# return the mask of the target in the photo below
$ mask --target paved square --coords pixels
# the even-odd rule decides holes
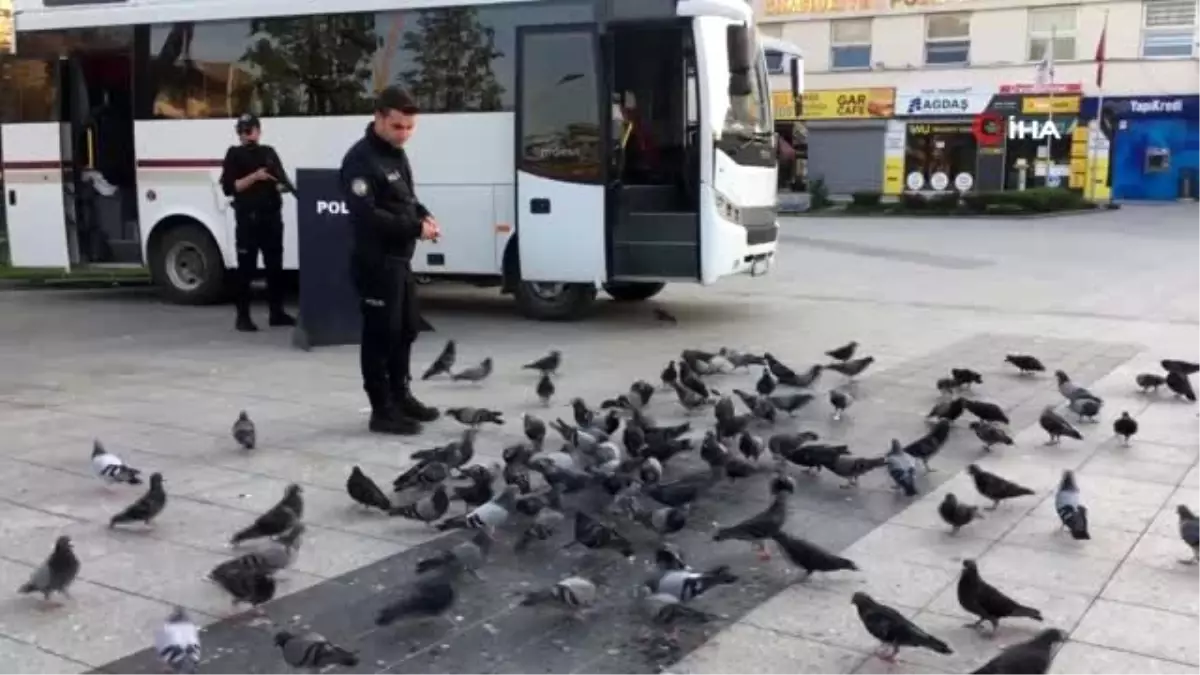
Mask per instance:
[[[1053,667],[1059,672],[1194,672],[1198,664],[1197,570],[1177,563],[1187,552],[1176,531],[1175,504],[1197,505],[1197,406],[1135,391],[1133,376],[1165,357],[1197,359],[1196,207],[1127,207],[1084,217],[1024,221],[799,219],[787,222],[780,267],[769,279],[735,279],[709,289],[671,288],[658,300],[681,319],[678,328],[655,323],[646,306],[604,303],[594,320],[576,324],[533,324],[513,317],[507,301],[486,291],[435,287],[424,293],[437,333],[418,343],[417,362],[428,362],[447,336],[458,339],[462,362],[494,355],[498,373],[482,388],[433,383],[419,390],[431,403],[496,406],[512,420],[536,406],[532,378],[517,367],[556,346],[566,353],[560,399],[579,394],[594,404],[640,377],[650,380],[682,347],[768,349],[797,366],[820,360],[822,351],[854,338],[879,361],[862,379],[845,421],[833,423],[823,398],[780,428],[808,428],[870,456],[924,432],[923,416],[938,396],[932,383],[954,366],[973,367],[985,376],[976,393],[1008,410],[1017,444],[984,455],[970,430],[956,429],[912,505],[890,491],[884,474],[867,475],[858,491],[841,490],[831,478],[801,479],[787,529],[854,558],[863,569],[800,582],[783,561],[757,562],[746,545],[709,543],[714,522],[728,523],[762,508],[762,481],[722,486],[692,513],[690,527],[676,538],[696,566],[728,562],[743,580],[705,595],[696,606],[725,617],[706,627],[683,630],[676,650],[655,650],[650,629],[631,612],[630,588],[645,568],[605,556],[532,554],[519,560],[503,545],[479,582],[467,583],[449,621],[408,629],[375,629],[372,616],[410,576],[414,561],[443,545],[429,528],[357,511],[344,493],[345,477],[355,463],[382,484],[408,465],[409,452],[456,436],[454,423],[440,420],[415,442],[368,436],[353,347],[293,352],[287,333],[234,334],[231,308],[163,307],[143,292],[0,292],[0,585],[19,586],[62,534],[71,535],[84,568],[69,601],[53,609],[26,595],[0,599],[0,652],[8,670],[23,672],[152,672],[159,667],[145,649],[173,603],[184,605],[205,625],[203,672],[278,672],[285,667],[268,637],[276,624],[307,626],[360,652],[362,672],[764,672],[904,672],[969,670],[1037,627],[1013,620],[992,640],[965,629],[953,590],[962,558],[975,557],[986,580],[1043,611],[1048,623],[1072,633]],[[309,538],[264,621],[232,610],[226,596],[202,576],[229,553],[227,538],[276,500],[289,481],[304,485]],[[1047,449],[1035,419],[1043,406],[1061,401],[1050,377],[1019,378],[1002,364],[1004,353],[1031,352],[1107,399],[1099,423],[1082,425],[1085,440]],[[103,487],[92,477],[88,456],[94,437],[136,467],[165,474],[170,504],[151,530],[109,531],[107,520],[141,491]],[[956,648],[949,658],[906,650],[893,667],[868,656],[873,646],[848,601],[860,589],[908,613]],[[961,469],[972,461],[1037,489],[1039,496],[1015,501],[949,539],[935,507],[946,490],[975,497]],[[595,611],[582,624],[512,605],[516,594],[579,570],[611,581]],[[1052,494],[1062,468],[1075,469],[1092,518],[1093,540],[1081,545],[1058,534]],[[242,408],[259,424],[260,450],[242,453],[229,437],[229,426]],[[491,462],[520,432],[512,423],[482,435],[479,459]],[[1111,440],[1111,421],[1126,409],[1143,425],[1130,449]],[[678,417],[678,406],[659,393],[652,412],[664,422]],[[749,389],[754,375],[737,375],[725,382]],[[827,373],[820,391],[840,381]],[[546,414],[566,414],[565,402]]]

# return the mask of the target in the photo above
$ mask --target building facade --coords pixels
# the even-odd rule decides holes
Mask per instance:
[[[806,145],[808,179],[822,178],[832,194],[875,189],[892,195],[907,191],[994,190],[1069,185],[1100,199],[1176,199],[1184,189],[1195,190],[1197,165],[1197,94],[1200,90],[1200,49],[1197,42],[1197,0],[753,0],[763,33],[790,42],[804,51],[806,93],[798,119],[791,120]],[[979,132],[981,120],[1000,123],[990,136]],[[787,89],[786,75],[773,75],[773,89]]]

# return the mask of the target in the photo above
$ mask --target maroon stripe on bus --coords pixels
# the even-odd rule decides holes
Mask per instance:
[[[5,170],[53,170],[62,168],[62,162],[50,160],[36,160],[32,161],[5,161],[0,165]]]
[[[214,159],[199,159],[141,159],[137,160],[137,168],[183,169],[194,168],[216,168],[222,166],[222,160]]]

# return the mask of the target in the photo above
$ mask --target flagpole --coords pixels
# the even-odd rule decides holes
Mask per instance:
[[[1096,55],[1097,65],[1097,76],[1096,81],[1098,93],[1097,100],[1097,105],[1094,117],[1094,131],[1096,137],[1092,137],[1093,130],[1089,129],[1087,160],[1087,174],[1088,181],[1085,193],[1089,199],[1095,201],[1096,193],[1095,156],[1098,151],[1099,137],[1103,135],[1101,127],[1101,120],[1104,103],[1103,68],[1106,57],[1106,38],[1107,22],[1109,13],[1106,8],[1103,23],[1101,36]]]
[[[1051,26],[1051,37],[1044,56],[1047,62],[1047,77],[1049,85],[1048,108],[1048,122],[1053,126],[1054,120],[1054,94],[1055,72],[1054,64],[1055,56],[1056,25]],[[1053,135],[1048,135],[1046,141],[1046,173],[1043,183],[1048,188],[1053,165],[1052,146]]]

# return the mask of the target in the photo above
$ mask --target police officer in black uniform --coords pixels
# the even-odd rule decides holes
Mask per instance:
[[[223,162],[221,182],[225,195],[232,197],[236,220],[235,243],[237,253],[236,304],[237,309],[236,330],[247,332],[259,330],[250,317],[251,282],[257,267],[258,254],[261,250],[267,277],[269,305],[269,326],[293,326],[296,322],[283,308],[284,295],[282,265],[283,246],[282,193],[294,191],[274,148],[260,143],[261,125],[257,117],[247,114],[237,118],[236,129],[240,144],[229,148]]]
[[[350,265],[363,316],[360,358],[364,387],[372,408],[369,429],[375,432],[406,435],[420,433],[421,424],[438,418],[438,411],[418,401],[411,391],[410,359],[413,342],[420,331],[430,329],[419,313],[411,261],[417,240],[436,240],[440,233],[436,220],[415,196],[411,167],[403,147],[414,131],[418,109],[409,95],[399,87],[388,87],[377,95],[373,122],[369,124],[363,137],[350,148],[342,162],[340,178],[355,237]]]

